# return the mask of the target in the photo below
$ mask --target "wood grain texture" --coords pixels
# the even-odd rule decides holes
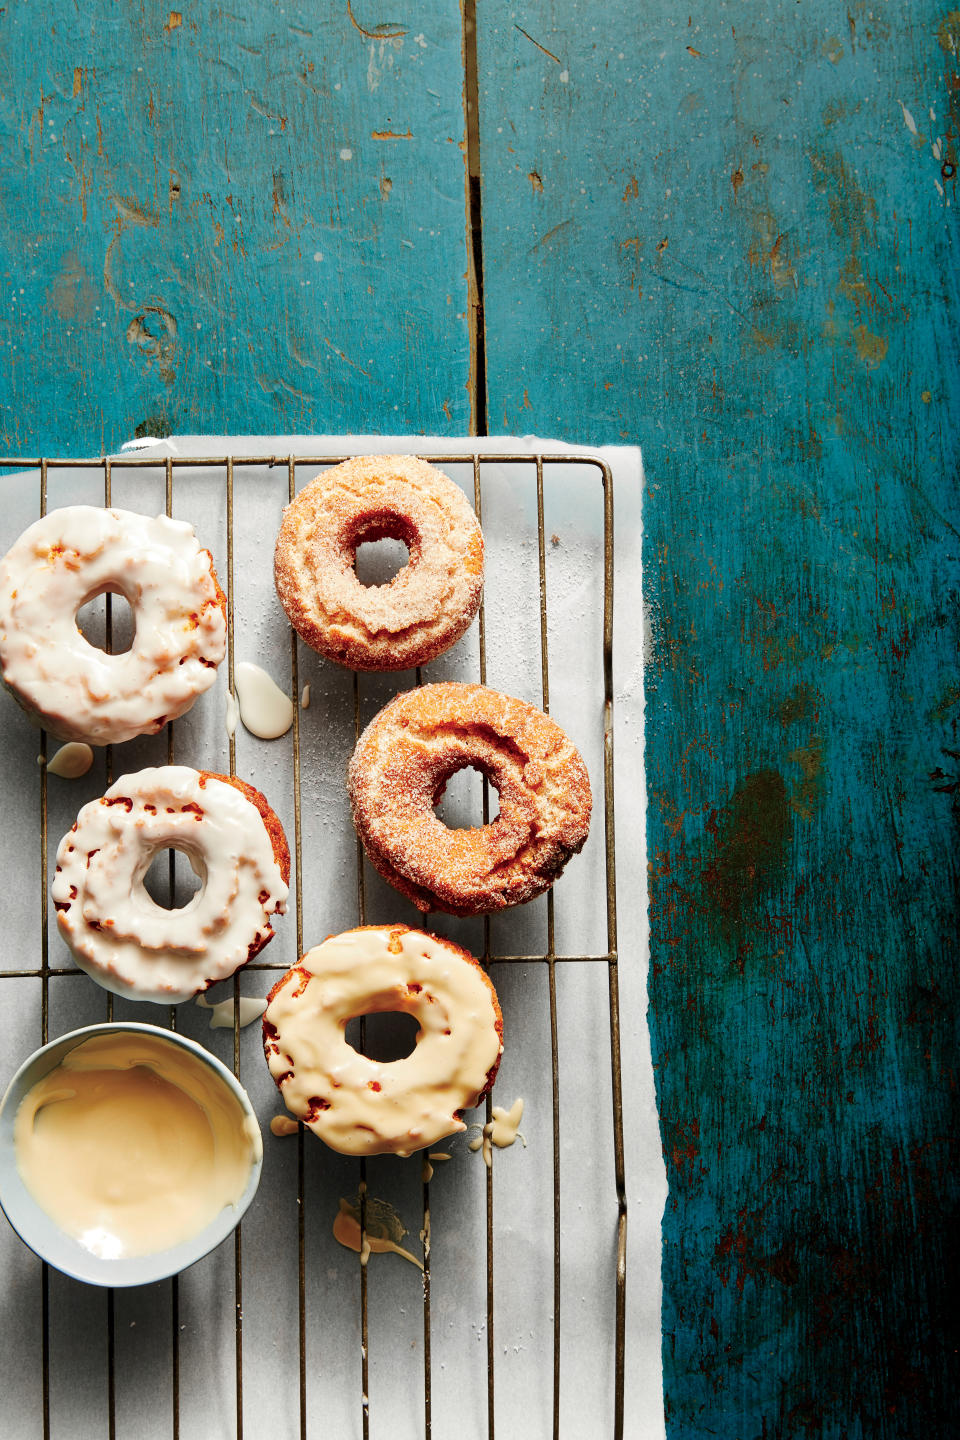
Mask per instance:
[[[957,828],[960,775],[958,641],[956,163],[960,14],[935,5],[797,4],[612,4],[592,14],[540,0],[525,7],[486,5],[480,36],[485,291],[491,428],[524,426],[577,440],[640,440],[647,468],[648,769],[653,938],[650,1016],[671,1195],[664,1230],[665,1387],[669,1437],[906,1437],[953,1434],[948,1365],[955,1337]]]
[[[0,344],[3,360],[1,446],[54,453],[114,447],[134,434],[180,431],[313,432],[368,429],[462,432],[468,423],[461,22],[455,0],[421,6],[409,23],[393,24],[383,0],[354,5],[258,4],[229,11],[214,3],[178,10],[152,0],[83,6],[51,0],[41,24],[36,6],[12,5],[0,11],[0,168],[0,245],[4,254]]]

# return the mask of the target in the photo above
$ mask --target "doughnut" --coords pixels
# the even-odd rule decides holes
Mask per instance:
[[[591,808],[590,780],[579,753],[559,725],[530,704],[475,684],[441,683],[401,693],[374,717],[359,739],[348,767],[348,787],[356,829],[371,861],[382,876],[423,911],[441,910],[458,915],[486,913],[530,900],[550,887],[587,838]],[[433,811],[452,775],[467,766],[481,771],[499,793],[500,813],[491,823],[472,829],[448,829]]]
[[[479,524],[463,493],[446,475],[413,456],[358,457],[331,468],[307,485],[285,510],[276,545],[274,570],[277,593],[294,629],[308,645],[335,662],[357,670],[403,670],[427,663],[455,643],[466,631],[478,609],[483,583],[483,541]],[[387,537],[402,540],[409,549],[409,561],[386,586],[363,586],[354,569],[358,545]]]
[[[461,1112],[477,1105],[492,1087],[502,1052],[502,1016],[493,985],[473,955],[444,938],[402,925],[360,927],[329,938],[303,956],[271,990],[262,1024],[267,1064],[288,1108],[334,1150],[355,1155],[390,1153],[406,1156],[466,1127]],[[378,1012],[406,1012],[420,1023],[415,1046],[407,1057],[387,1063],[370,1059],[352,1048],[344,1035],[349,1019]]]
[[[155,518],[123,510],[78,506],[57,509],[28,527],[0,562],[0,673],[11,693],[32,719],[60,739],[106,745],[161,730],[167,721],[182,715],[213,682],[226,648],[226,603],[207,550],[201,548],[191,525],[162,515]],[[92,598],[108,592],[122,594],[131,607],[136,628],[130,651],[111,656],[87,642],[76,624],[77,611]]]
[[[110,992],[138,999],[177,1004],[232,974],[272,939],[271,915],[284,912],[290,869],[289,851],[280,822],[261,793],[242,780],[176,765],[145,769],[122,777],[101,797],[85,805],[59,846],[52,892],[60,932],[83,970]],[[184,908],[168,910],[154,903],[142,882],[156,853],[171,848],[184,853],[202,884]]]

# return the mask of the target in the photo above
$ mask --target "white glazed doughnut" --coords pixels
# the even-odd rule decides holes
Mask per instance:
[[[401,925],[358,928],[330,938],[308,952],[272,989],[263,1022],[266,1060],[288,1108],[333,1149],[349,1154],[395,1153],[404,1157],[466,1127],[461,1112],[477,1105],[493,1084],[502,1051],[502,1016],[492,984],[473,956],[446,939]],[[355,1051],[345,1039],[349,1019],[377,1012],[404,1012],[415,1016],[420,1027],[413,1053],[400,1060],[380,1063]]]
[[[212,683],[226,647],[225,600],[214,573],[209,551],[202,549],[190,525],[164,516],[152,517],[120,510],[78,506],[56,510],[27,528],[0,563],[0,665],[5,683],[27,713],[58,738],[104,745],[159,731],[167,721],[183,714]],[[136,629],[131,649],[111,656],[88,643],[77,627],[76,614],[87,601],[106,592],[122,593],[132,608]]]
[[[170,1003],[182,1001],[233,973],[273,937],[270,915],[285,912],[290,855],[278,820],[260,793],[246,783],[180,766],[166,766],[123,776],[100,798],[85,805],[59,847],[52,891],[60,931],[80,966],[108,991],[138,999]],[[185,908],[169,911],[153,903],[142,882],[156,853],[171,848],[183,852],[203,884]]]

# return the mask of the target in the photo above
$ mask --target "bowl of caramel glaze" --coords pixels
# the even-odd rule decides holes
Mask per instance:
[[[21,1239],[40,1257],[65,1274],[90,1284],[121,1287],[148,1283],[178,1273],[207,1254],[232,1232],[255,1195],[262,1166],[262,1136],[249,1098],[232,1073],[213,1055],[185,1036],[143,1023],[107,1023],[75,1030],[38,1049],[16,1072],[0,1104],[0,1207]]]

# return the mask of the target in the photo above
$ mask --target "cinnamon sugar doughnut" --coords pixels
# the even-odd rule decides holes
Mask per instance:
[[[30,717],[60,739],[106,745],[161,730],[167,721],[182,715],[213,682],[226,648],[226,604],[208,550],[201,548],[191,525],[162,516],[153,517],[122,510],[77,506],[55,510],[26,529],[0,563],[0,665],[5,684]],[[123,594],[134,614],[135,634],[129,651],[110,655],[88,643],[76,624],[77,613],[87,601],[108,592]]]
[[[380,874],[423,911],[437,909],[460,915],[485,913],[530,900],[551,886],[572,854],[579,851],[587,838],[591,808],[590,781],[579,753],[559,725],[534,706],[478,685],[443,682],[402,693],[380,711],[360,737],[348,768],[348,784],[355,826],[370,859]],[[449,778],[465,766],[479,769],[499,792],[500,814],[492,823],[474,829],[450,829],[433,813]]]
[[[85,805],[59,847],[52,891],[59,929],[81,968],[108,990],[137,999],[175,1003],[189,998],[244,966],[272,937],[271,915],[284,912],[290,869],[289,851],[280,822],[261,793],[242,780],[180,766],[164,766],[123,776],[100,798]],[[168,849],[182,851],[201,880],[201,887],[185,907],[168,911],[155,903],[144,889],[143,879],[156,853]]]
[[[358,670],[402,670],[424,664],[448,648],[466,632],[479,606],[483,580],[483,542],[479,524],[462,492],[445,474],[413,456],[356,457],[325,472],[306,486],[285,510],[275,550],[275,579],[278,596],[294,628],[308,645],[338,663]],[[402,540],[409,549],[408,562],[386,586],[363,586],[354,569],[358,545],[387,537]]]
[[[480,1103],[493,1084],[502,1052],[502,1015],[492,983],[471,953],[441,937],[402,925],[361,927],[327,939],[307,953],[271,990],[263,1022],[264,1048],[269,1067],[288,1108],[332,1148],[346,1154],[412,1153],[465,1128],[461,1112]],[[406,1012],[420,1023],[414,1051],[403,1059],[381,1063],[355,1051],[344,1036],[349,1019],[378,1012]]]

